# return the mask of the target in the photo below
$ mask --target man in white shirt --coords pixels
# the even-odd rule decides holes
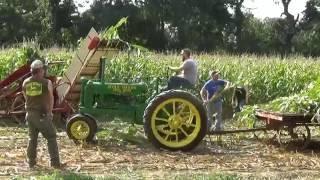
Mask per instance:
[[[171,76],[168,82],[168,86],[166,90],[184,88],[190,88],[195,86],[197,79],[197,65],[195,61],[191,57],[191,51],[188,49],[183,49],[181,52],[183,62],[181,66],[177,67],[168,67],[172,70],[178,73],[181,73],[176,76]]]

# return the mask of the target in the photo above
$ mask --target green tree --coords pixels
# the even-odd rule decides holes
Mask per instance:
[[[303,17],[299,25],[299,26],[301,30],[297,35],[294,40],[294,43],[298,52],[303,54],[306,56],[320,56],[320,0],[311,0],[306,3],[306,8],[303,13]]]
[[[2,45],[8,45],[11,43],[21,42],[25,38],[30,38],[35,36],[38,31],[36,29],[41,29],[41,25],[39,23],[39,17],[35,16],[38,12],[37,11],[37,5],[35,1],[31,0],[22,1],[18,0],[2,0],[0,3],[0,41]]]

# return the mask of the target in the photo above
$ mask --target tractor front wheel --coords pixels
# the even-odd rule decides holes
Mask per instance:
[[[92,141],[94,137],[97,130],[97,125],[95,119],[89,116],[80,114],[77,114],[69,119],[67,122],[66,127],[66,131],[70,139],[75,140],[73,141],[77,143],[82,142],[88,142]]]
[[[172,150],[178,150],[187,151],[196,147],[205,136],[207,128],[207,118],[205,109],[200,100],[193,95],[185,91],[179,90],[172,90],[163,92],[155,97],[148,105],[144,113],[144,128],[146,135],[153,145],[157,147]]]

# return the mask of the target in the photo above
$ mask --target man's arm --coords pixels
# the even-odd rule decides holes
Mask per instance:
[[[170,69],[176,72],[181,72],[183,69],[183,65],[182,65],[178,67],[175,67],[169,66],[169,70]]]
[[[53,88],[52,82],[49,80],[48,81],[48,86],[49,100],[49,109],[48,109],[50,114],[52,115],[52,112],[54,103]]]
[[[228,81],[223,80],[224,82],[224,86],[223,84],[224,88],[223,89],[216,91],[213,95],[208,101],[212,102],[210,101],[212,101],[216,98],[218,97],[216,96],[221,96],[221,94],[219,94],[225,90],[225,89],[229,88],[230,84],[230,82]]]
[[[206,87],[203,87],[200,92],[201,97],[204,102],[208,101],[207,100],[208,94],[206,89],[204,88]]]

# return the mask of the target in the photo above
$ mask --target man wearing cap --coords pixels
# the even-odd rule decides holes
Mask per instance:
[[[27,150],[28,162],[30,169],[36,165],[37,147],[37,142],[39,131],[47,141],[48,149],[50,157],[51,166],[55,168],[60,168],[60,163],[59,154],[56,137],[56,131],[53,124],[52,120],[53,116],[52,112],[53,108],[53,89],[51,81],[44,77],[45,71],[43,62],[39,60],[34,60],[31,65],[31,70],[32,76],[26,79],[23,83],[22,90],[23,88],[23,94],[26,101],[25,105],[27,114],[26,115],[26,121],[28,122],[29,132],[29,138]]]
[[[175,89],[182,87],[184,88],[188,88],[192,87],[196,84],[197,78],[197,65],[195,61],[191,57],[191,53],[190,49],[184,49],[181,51],[182,59],[182,65],[178,67],[168,67],[172,70],[178,73],[180,73],[179,75],[170,77],[169,81],[168,82],[168,86],[166,90]]]
[[[211,71],[210,73],[211,79],[205,83],[200,92],[203,101],[206,106],[207,110],[208,121],[208,131],[214,130],[215,131],[221,131],[223,130],[222,121],[222,99],[219,93],[228,86],[229,86],[229,82],[221,79],[219,79],[219,71]],[[215,117],[215,124],[216,125],[212,126],[213,119],[213,115],[216,114]]]

